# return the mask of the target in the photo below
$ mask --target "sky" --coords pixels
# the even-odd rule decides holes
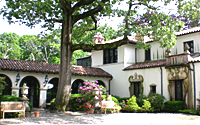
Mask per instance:
[[[9,24],[5,18],[4,20],[2,15],[0,15],[0,34],[4,33],[5,32],[11,33],[9,32],[15,33],[21,36],[26,35],[36,35],[40,33],[40,32],[44,30],[45,29],[42,29],[40,25],[36,25],[34,29],[33,27],[32,29],[24,25],[21,25],[21,27],[18,23],[14,24]],[[109,18],[105,18],[99,21],[98,24],[99,25],[105,25],[103,24],[107,23],[109,27],[110,26],[116,30],[117,28],[117,24],[118,26],[121,22],[122,24],[123,18],[121,17],[122,18],[116,17],[115,18],[111,17]],[[4,4],[5,6],[5,2],[4,0],[0,0],[0,8],[2,8]],[[169,6],[168,10],[169,9],[173,9],[174,8],[173,6]],[[59,26],[58,24],[57,27]],[[159,6],[159,3],[158,4]]]

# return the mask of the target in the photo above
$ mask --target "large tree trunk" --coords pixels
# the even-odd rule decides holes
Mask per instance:
[[[72,58],[72,53],[73,53],[71,48],[72,46],[72,25],[71,16],[67,16],[67,20],[62,23],[61,40],[61,50],[60,65],[59,80],[57,93],[55,102],[51,107],[51,109],[57,110],[59,112],[64,112],[71,96],[71,76]]]

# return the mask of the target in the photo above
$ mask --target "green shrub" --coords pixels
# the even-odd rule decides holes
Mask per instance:
[[[0,102],[3,101],[20,101],[21,97],[19,97],[8,95],[1,95],[0,98]]]
[[[142,110],[145,112],[151,112],[152,111],[151,104],[148,100],[143,99],[143,103],[144,102],[142,106]]]
[[[113,101],[118,104],[119,104],[118,99],[112,96],[111,95],[112,101]],[[106,100],[106,95],[101,95],[102,100]]]
[[[163,105],[165,98],[165,97],[160,94],[152,93],[150,93],[147,97],[147,99],[151,102],[151,106],[154,110],[155,111],[161,111],[163,109]]]
[[[182,101],[166,101],[164,104],[164,109],[162,110],[169,112],[178,112],[179,110],[183,110],[184,108],[184,102]]]
[[[67,107],[66,106],[66,110],[67,110],[75,111],[82,110],[82,107],[79,107],[82,105],[80,103],[76,101],[77,97],[82,97],[82,94],[71,94],[71,98]],[[51,105],[55,102],[55,98],[50,101]]]
[[[144,101],[143,100],[148,98],[144,95],[140,94],[139,94],[139,97],[136,98],[137,103],[141,108],[142,106]]]
[[[33,104],[30,102],[29,101],[30,112],[32,112]]]
[[[129,105],[125,107],[125,110],[131,112],[140,112],[141,110],[141,106],[140,108],[136,102],[136,97],[134,95],[129,99],[128,104]]]
[[[123,99],[126,103],[128,101],[125,101],[130,99],[130,97],[122,97],[124,98],[119,98],[118,100],[119,102],[123,102]]]
[[[77,101],[77,98],[81,98],[82,96],[82,94],[71,94],[71,98],[68,107],[67,105],[67,110],[76,111],[83,111],[83,105],[82,107],[83,103],[84,102],[81,102]]]
[[[193,114],[196,115],[200,113],[196,110],[190,109],[186,109],[184,110],[180,110],[177,112],[184,113]]]

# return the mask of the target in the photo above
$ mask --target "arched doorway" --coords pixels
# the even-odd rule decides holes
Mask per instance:
[[[39,93],[40,95],[39,90],[40,86],[39,88],[39,83],[37,79],[35,77],[31,76],[26,76],[28,77],[23,78],[20,84],[20,87],[22,87],[25,82],[29,88],[28,91],[28,96],[26,96],[30,99],[29,100],[33,105],[33,107],[39,107],[39,96],[40,98]],[[21,94],[21,90],[19,93],[20,97],[22,96]]]
[[[72,89],[71,94],[78,94],[79,93],[78,90],[82,85],[83,87],[83,83],[84,81],[80,79],[78,79],[74,81],[71,88]]]
[[[99,82],[96,84],[101,85],[105,88],[106,88],[106,87],[103,81],[99,80],[96,80]]]
[[[12,83],[9,77],[3,74],[0,74],[0,77],[5,77],[5,81],[7,85],[6,85],[4,90],[3,91],[2,95],[11,95],[11,91]]]
[[[53,88],[47,90],[47,98],[46,103],[50,103],[50,101],[54,98],[56,98],[57,91],[58,85],[58,80],[60,79],[56,78],[54,78],[50,80],[49,83],[53,84]]]

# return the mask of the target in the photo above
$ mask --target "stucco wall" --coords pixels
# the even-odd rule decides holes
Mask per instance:
[[[172,50],[171,54],[174,55],[177,53],[178,54],[180,54],[184,52],[184,47],[183,43],[186,42],[193,40],[194,46],[194,52],[200,52],[200,45],[199,41],[200,37],[200,33],[198,32],[196,33],[194,33],[181,36],[178,37],[177,42],[175,46],[175,47],[172,48],[171,50]]]
[[[103,50],[95,51],[93,49],[92,53],[91,58],[92,65],[90,66],[94,67],[98,67],[99,65],[103,65]]]
[[[135,64],[135,46],[132,44],[126,44],[128,45],[124,45],[124,56],[123,54],[124,60],[124,67],[127,67],[133,64],[134,62]]]
[[[196,98],[199,99],[200,99],[200,69],[199,71],[200,67],[200,63],[194,63],[195,67],[195,78],[196,92]],[[200,105],[200,101],[196,100],[196,105]]]
[[[111,81],[111,93],[112,95],[116,95],[122,97],[130,97],[129,89],[130,83],[128,80],[130,76],[135,74],[136,72],[138,75],[142,75],[144,79],[143,83],[144,89],[144,95],[148,95],[150,91],[150,86],[151,84],[155,84],[156,86],[156,93],[162,94],[161,93],[161,71],[160,67],[154,68],[141,69],[129,70],[123,71],[123,64],[115,64],[111,65],[101,66],[101,68],[113,75],[113,79]],[[169,100],[168,89],[167,90],[168,82],[167,77],[168,71],[164,68],[166,67],[162,67],[163,83],[163,95],[167,98],[165,99]]]

